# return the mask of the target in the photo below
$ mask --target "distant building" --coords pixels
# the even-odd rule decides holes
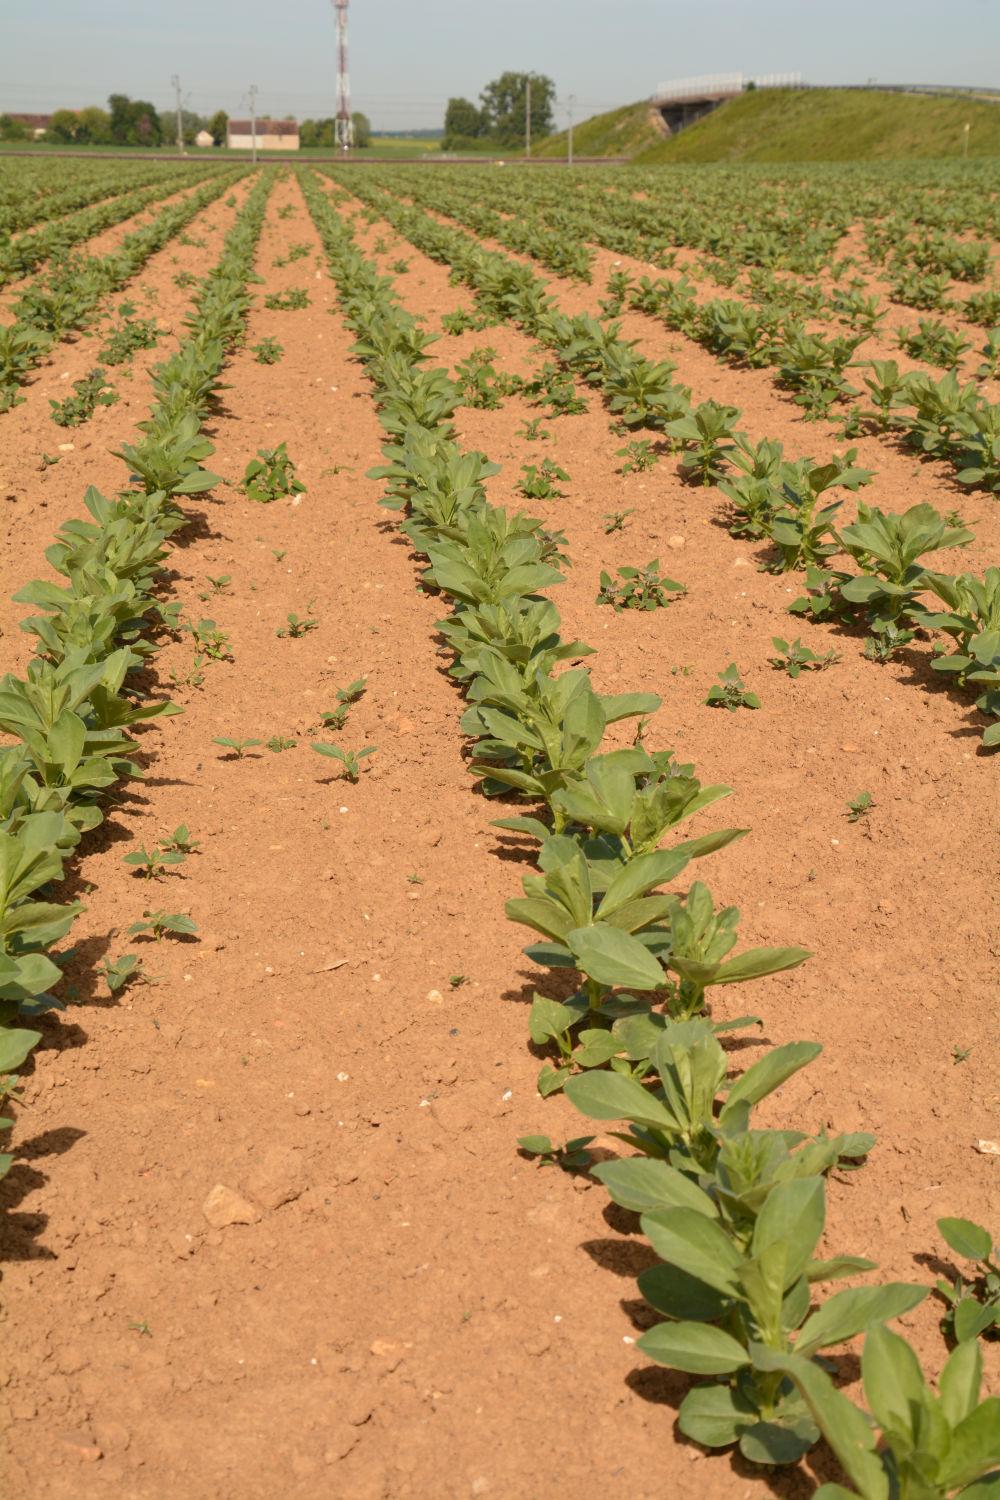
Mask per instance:
[[[200,130],[195,137],[194,143],[197,148],[209,148],[213,146],[214,142],[213,136],[207,130]]]
[[[229,120],[227,128],[227,146],[231,149],[251,150],[253,145],[253,134],[255,134],[257,150],[298,151],[300,144],[298,123],[294,120],[276,121],[258,118],[252,132],[252,122],[248,120]]]
[[[11,113],[9,118],[23,125],[34,139],[38,139],[44,136],[51,122],[52,115],[46,114]]]

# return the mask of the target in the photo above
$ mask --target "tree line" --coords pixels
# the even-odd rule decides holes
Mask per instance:
[[[551,78],[535,73],[506,71],[481,91],[478,105],[463,97],[450,97],[446,110],[442,150],[456,150],[487,145],[509,148],[524,144],[528,119],[528,92],[530,83],[530,122],[532,139],[539,139],[552,133],[554,129],[555,84]]]
[[[45,133],[46,139],[64,144],[77,144],[152,147],[175,144],[177,136],[177,120],[174,111],[161,113],[148,101],[134,100],[122,93],[109,96],[107,109],[92,106],[76,111],[61,108],[53,113]],[[230,115],[221,109],[206,117],[188,110],[181,110],[181,132],[185,146],[193,146],[199,132],[204,131],[211,135],[214,147],[225,146]],[[305,120],[300,127],[300,146],[335,146],[334,119]],[[9,114],[0,114],[0,141],[25,141],[34,138],[32,129]],[[356,146],[363,147],[370,145],[371,130],[368,118],[360,111],[352,115]]]

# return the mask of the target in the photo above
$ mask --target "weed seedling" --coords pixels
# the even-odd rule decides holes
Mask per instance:
[[[772,643],[779,654],[769,658],[770,664],[779,670],[783,670],[793,679],[799,677],[804,670],[823,670],[839,661],[841,656],[831,648],[821,657],[807,648],[798,637],[791,644],[782,638],[772,637]]]
[[[566,1171],[585,1170],[592,1166],[593,1155],[586,1149],[596,1137],[584,1136],[568,1140],[564,1145],[555,1145],[547,1135],[530,1135],[516,1139],[518,1146],[527,1156],[537,1158],[540,1166],[558,1166]]]
[[[463,986],[469,982],[468,976],[461,974],[449,975],[449,984],[452,989],[457,989]]]
[[[425,882],[422,877],[415,873],[409,873],[406,878],[408,883],[415,885],[421,885]]]
[[[294,463],[288,455],[286,443],[282,442],[274,450],[258,449],[257,458],[247,463],[241,487],[249,499],[262,504],[272,503],[280,498],[306,493],[306,486],[297,477]]]
[[[152,1330],[150,1325],[146,1319],[141,1320],[136,1320],[128,1322],[128,1330],[135,1331],[141,1336],[152,1337]]]
[[[129,985],[146,979],[140,958],[133,954],[125,954],[115,960],[105,960],[101,966],[109,991],[114,996]]]
[[[264,338],[251,348],[257,363],[271,365],[280,361],[284,352],[284,346],[274,338]]]
[[[266,748],[270,751],[276,753],[295,748],[297,743],[295,739],[279,736],[275,736],[266,741]]]
[[[544,419],[540,417],[526,419],[522,427],[515,432],[516,437],[529,442],[549,440],[552,435],[542,424]]]
[[[849,822],[854,823],[865,818],[875,804],[871,794],[867,791],[863,791],[854,798],[848,800],[847,805],[848,810],[846,815]]]
[[[186,856],[181,850],[156,848],[150,851],[143,847],[124,856],[122,862],[131,867],[145,879],[160,879],[165,874],[167,867],[185,862]]]
[[[221,575],[214,577],[207,575],[207,581],[210,586],[211,593],[217,595],[227,591],[232,580],[231,575]],[[203,598],[209,597],[209,595],[204,595]]]
[[[557,488],[557,482],[568,482],[570,477],[566,471],[549,459],[544,459],[540,465],[522,465],[522,478],[518,487],[521,494],[527,498],[539,500],[558,498],[564,498],[564,492]]]
[[[762,706],[758,694],[748,691],[740,676],[736,663],[731,663],[720,675],[719,681],[712,686],[705,701],[707,705],[722,708],[734,712],[743,707],[756,710]]]
[[[187,629],[191,634],[199,651],[206,657],[215,661],[232,660],[232,654],[230,649],[231,643],[229,636],[217,627],[215,621],[210,619],[203,619],[196,624],[185,621],[181,628]]]
[[[972,1051],[972,1047],[963,1048],[956,1044],[952,1051],[952,1060],[954,1065],[958,1065],[965,1062],[970,1056]]]
[[[626,566],[617,570],[618,578],[617,582],[605,571],[601,571],[597,605],[610,604],[617,613],[623,610],[650,610],[665,607],[671,602],[669,595],[684,596],[687,591],[686,586],[661,574],[659,559],[654,557],[645,567]]]
[[[368,745],[357,751],[345,751],[339,747],[321,742],[311,742],[311,748],[318,753],[339,762],[343,767],[343,777],[355,784],[359,778],[362,760],[376,753],[377,747]]]
[[[200,841],[193,839],[187,825],[181,824],[171,834],[160,839],[159,843],[161,848],[168,851],[179,851],[184,854],[199,852],[202,848]]]
[[[345,688],[337,689],[336,694],[338,706],[335,710],[321,712],[322,728],[338,731],[344,728],[351,707],[364,695],[367,679],[363,678],[354,681]]]
[[[137,350],[152,347],[157,343],[160,332],[154,319],[134,319],[125,316],[122,322],[106,337],[106,341],[98,352],[98,357],[104,364],[115,366],[130,361]]]
[[[74,395],[59,403],[50,399],[51,419],[58,425],[65,427],[77,427],[89,419],[97,407],[114,404],[120,399],[116,392],[105,382],[105,370],[97,366],[81,379],[73,382]]]
[[[262,745],[262,740],[252,738],[244,739],[237,739],[229,737],[215,737],[211,742],[230,751],[235,759],[243,759],[248,749]]]
[[[389,268],[392,273],[401,275],[406,273],[409,269],[410,263],[408,259],[401,257],[389,264]]]
[[[290,612],[286,617],[287,622],[286,626],[278,628],[276,632],[276,637],[297,639],[309,632],[318,628],[320,621],[310,614],[300,618],[295,612]],[[311,601],[307,608],[311,610]]]
[[[658,461],[658,456],[650,439],[634,439],[616,451],[616,455],[623,460],[618,469],[621,474],[646,472],[652,469]]]
[[[265,307],[271,310],[297,310],[307,308],[310,304],[310,298],[308,290],[304,288],[292,288],[283,293],[273,293],[265,296]]]
[[[143,920],[133,923],[127,930],[129,935],[149,935],[156,941],[161,941],[165,935],[183,936],[192,935],[197,932],[197,925],[190,916],[180,913],[168,913],[161,911],[143,911]]]
[[[605,523],[604,529],[605,535],[624,530],[627,517],[634,513],[634,507],[621,511],[615,511],[604,514],[603,519]]]
[[[975,1272],[968,1282],[959,1275],[952,1284],[939,1279],[937,1289],[950,1305],[944,1323],[945,1331],[960,1344],[976,1339],[979,1335],[1000,1327],[1000,1242],[995,1243],[990,1232],[975,1222],[957,1218],[942,1218],[937,1221],[937,1227],[948,1245],[955,1253],[974,1264]]]

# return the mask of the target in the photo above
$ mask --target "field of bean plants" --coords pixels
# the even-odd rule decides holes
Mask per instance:
[[[0,177],[0,497],[4,518],[0,704],[0,1083],[4,1096],[0,1403],[7,1492],[32,1500],[496,1497],[654,1500],[933,1500],[1000,1495],[1000,1257],[997,982],[1000,953],[1000,205],[993,164],[604,169],[146,163],[49,159],[5,162]]]

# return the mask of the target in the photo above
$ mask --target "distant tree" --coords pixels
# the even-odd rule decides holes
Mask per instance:
[[[223,146],[226,142],[229,117],[226,111],[220,109],[209,118],[206,124],[206,130],[212,135],[214,146]]]
[[[510,146],[518,144],[524,140],[527,108],[527,83],[531,81],[531,128],[533,138],[540,138],[553,132],[553,111],[556,94],[555,83],[547,76],[531,73],[520,73],[508,71],[486,86],[480,96],[486,134],[499,144]]]
[[[52,114],[46,133],[50,139],[65,143],[73,143],[79,139],[79,119],[76,113],[68,109],[59,109]]]
[[[369,119],[365,114],[356,110],[352,115],[354,142],[356,148],[365,148],[371,145],[371,128]]]
[[[0,114],[0,140],[11,142],[23,141],[28,139],[28,131],[23,122],[13,119],[9,113]]]
[[[147,101],[131,100],[128,95],[114,94],[109,97],[110,123],[111,136],[114,144],[147,146],[160,145],[163,134],[160,119],[155,107]]]
[[[335,122],[333,118],[306,120],[300,126],[300,147],[310,146],[332,148],[335,144]]]
[[[98,106],[90,106],[82,109],[77,113],[77,141],[93,144],[108,144],[112,140],[109,114]]]
[[[206,122],[202,116],[187,110],[181,110],[181,119],[182,137],[185,145],[190,146],[194,145],[196,137],[201,130],[206,127]],[[168,122],[172,125],[171,140],[176,138],[176,117]]]
[[[442,149],[449,150],[465,141],[480,138],[484,133],[485,123],[483,114],[475,104],[463,97],[451,97],[448,102],[444,122],[444,133],[442,141]]]

